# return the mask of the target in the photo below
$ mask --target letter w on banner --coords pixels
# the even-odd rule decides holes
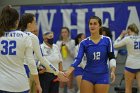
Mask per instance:
[[[118,37],[122,30],[125,30],[128,26],[130,24],[135,23],[138,27],[140,31],[140,2],[131,2],[127,3],[119,3],[101,4],[84,4],[78,5],[80,4],[75,5],[69,4],[71,5],[67,5],[45,6],[21,6],[20,14],[27,13],[32,13],[36,15],[37,24],[38,24],[39,33],[39,37],[41,44],[42,42],[42,33],[44,33],[46,31],[53,31],[55,36],[54,41],[55,39],[55,42],[59,39],[60,31],[63,26],[65,26],[69,28],[71,32],[71,37],[74,38],[75,38],[78,33],[85,33],[87,37],[88,36],[90,35],[88,27],[88,21],[90,17],[91,16],[95,15],[100,17],[102,19],[103,25],[104,26],[109,27],[112,32],[113,36],[113,40]]]

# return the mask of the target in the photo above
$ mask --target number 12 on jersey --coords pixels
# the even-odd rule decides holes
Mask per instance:
[[[94,52],[93,55],[93,60],[100,60],[100,52]]]

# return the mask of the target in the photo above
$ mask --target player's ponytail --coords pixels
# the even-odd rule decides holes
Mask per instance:
[[[3,33],[11,30],[16,29],[17,25],[17,20],[19,19],[19,15],[16,9],[12,8],[12,6],[10,5],[7,6],[2,9],[2,11],[0,17],[0,36],[3,36],[5,34]]]

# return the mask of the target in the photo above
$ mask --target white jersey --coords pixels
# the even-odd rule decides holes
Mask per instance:
[[[41,47],[42,53],[45,58],[49,60],[49,62],[51,62],[54,67],[58,69],[59,69],[59,63],[62,62],[62,57],[59,49],[57,45],[55,44],[54,43],[51,49],[49,46],[48,46],[43,42],[41,45]],[[46,71],[52,73],[53,73],[53,72],[51,69],[50,71]]]
[[[58,69],[55,68],[46,58],[42,56],[39,43],[39,40],[37,36],[30,32],[27,32],[25,31],[26,34],[29,35],[29,36],[31,39],[33,47],[33,49],[36,59],[34,60],[39,60],[41,64],[45,66],[47,69],[48,70],[51,68],[53,71],[53,73],[58,74]]]
[[[85,53],[82,59],[82,63],[81,61],[80,65],[78,65],[78,67],[82,67],[84,69],[85,66],[87,61],[87,60]],[[79,45],[76,45],[75,48],[75,56],[76,58],[78,53],[79,47]]]
[[[32,74],[36,75],[38,74],[35,62],[33,56],[32,51],[33,53],[32,47],[32,43],[29,37],[24,33],[20,31],[13,31],[9,32],[5,32],[5,35],[1,37],[0,38],[0,72],[0,90],[2,90],[12,92],[21,92],[27,90],[29,90],[29,84],[27,76],[23,65],[24,63],[24,58],[26,58],[29,66],[29,68]]]
[[[56,43],[61,51],[62,43],[65,43],[66,47],[67,45],[68,51],[69,49],[68,55],[66,59],[63,58],[63,70],[67,70],[73,62],[74,60],[74,52],[75,44],[74,40],[70,40],[66,42],[61,41],[57,41],[57,43]]]
[[[116,48],[126,45],[128,53],[127,59],[126,62],[126,67],[128,67],[134,69],[140,69],[140,36],[131,36],[133,35],[125,37],[121,40],[120,36],[114,43],[114,47]]]

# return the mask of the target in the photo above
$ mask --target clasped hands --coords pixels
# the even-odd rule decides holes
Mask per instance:
[[[59,71],[57,75],[59,77],[53,81],[56,81],[65,82],[69,81],[68,77],[69,75],[67,71],[65,72]],[[39,74],[42,74],[46,72],[46,68],[45,67],[39,66],[38,70],[39,68]]]
[[[58,75],[56,76],[58,76],[58,80],[62,82],[68,82],[70,80],[68,78],[70,74],[66,71],[66,72],[59,71]]]

